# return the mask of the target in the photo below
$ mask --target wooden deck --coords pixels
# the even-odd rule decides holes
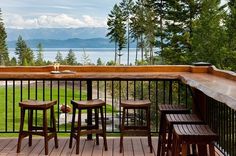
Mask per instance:
[[[119,151],[119,137],[113,137],[115,138],[108,137],[108,151],[104,151],[102,144],[103,139],[100,139],[100,145],[96,146],[94,141],[86,141],[85,138],[81,138],[80,148],[80,152],[78,156],[154,156],[156,155],[157,143],[157,137],[153,137],[152,140],[154,149],[154,153],[150,153],[150,148],[149,150],[147,140],[146,138],[134,137],[128,137],[124,138],[124,153],[120,154]],[[31,147],[29,147],[27,143],[29,139],[24,139],[22,142],[21,153],[17,155],[16,150],[17,140],[16,138],[1,138],[0,141],[0,156],[13,156],[18,155],[23,156],[33,156],[44,155],[44,140],[40,138],[33,139],[33,142]],[[57,149],[54,148],[54,142],[52,139],[49,143],[49,155],[52,156],[69,156],[76,155],[75,152],[75,141],[72,143],[74,143],[72,149],[69,149],[69,139],[67,138],[59,138],[59,148]],[[216,155],[217,156],[221,156],[218,152],[217,150]]]

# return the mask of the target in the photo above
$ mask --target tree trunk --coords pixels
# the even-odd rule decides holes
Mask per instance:
[[[136,41],[137,42],[136,45],[136,52],[135,63],[137,66],[138,56],[138,37]]]
[[[117,42],[115,42],[115,61],[114,59],[116,65],[117,61]]]
[[[144,48],[143,41],[143,36],[141,36],[141,60],[143,63],[143,57],[144,53],[143,52]]]
[[[130,34],[129,27],[129,19],[128,17],[127,32],[128,30],[127,39],[127,48],[128,52],[127,63],[128,67],[129,65],[129,61],[130,51],[130,47],[129,38]]]

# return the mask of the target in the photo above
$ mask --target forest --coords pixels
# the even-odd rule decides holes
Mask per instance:
[[[107,22],[107,27],[108,31],[107,36],[112,44],[114,43],[115,58],[106,64],[108,65],[120,65],[121,51],[127,48],[127,65],[130,65],[129,52],[130,54],[130,43],[136,43],[136,52],[135,65],[148,65],[173,64],[177,65],[184,64],[191,64],[194,62],[206,62],[210,63],[218,68],[227,70],[236,71],[236,0],[227,0],[224,4],[219,0],[132,0],[121,0],[121,2],[114,5],[113,9],[108,13]],[[33,56],[33,52],[20,35],[17,41],[15,52],[15,57],[9,58],[8,50],[6,41],[7,35],[2,17],[2,13],[0,9],[0,65],[43,65],[52,63],[46,62],[43,57],[43,45],[39,42],[38,47],[37,56]],[[60,51],[55,59],[59,63],[72,65],[79,64],[76,60],[74,53],[71,49],[66,58],[61,58]],[[100,62],[99,57],[97,62]]]

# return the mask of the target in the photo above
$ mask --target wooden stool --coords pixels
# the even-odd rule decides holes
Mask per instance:
[[[164,105],[159,105],[158,107],[160,114],[160,121],[159,132],[157,152],[157,156],[160,156],[162,152],[161,151],[161,147],[165,146],[167,145],[166,138],[166,131],[167,133],[166,126],[167,128],[166,123],[166,114],[186,114],[190,113],[190,110],[186,108],[187,107],[181,105],[177,105],[163,104]]]
[[[164,130],[168,129],[168,137],[168,141],[166,140],[163,142],[168,142],[167,148],[167,150],[164,149],[166,149],[166,145],[164,144],[162,144],[161,151],[161,155],[164,156],[166,151],[166,154],[168,149],[169,150],[170,148],[171,150],[171,143],[173,140],[172,141],[173,135],[173,125],[176,124],[201,124],[205,123],[196,116],[198,115],[192,114],[166,114],[166,124],[167,122],[166,126],[168,127],[164,128]],[[167,139],[165,135],[163,138],[164,139]],[[163,132],[166,134],[167,132]]]
[[[207,145],[209,145],[209,152],[210,156],[215,156],[214,143],[216,140],[217,142],[218,137],[209,127],[208,125],[201,125],[183,124],[173,125],[173,145],[171,153],[169,151],[168,155],[177,156],[179,156],[180,152],[180,150],[181,148],[182,156],[187,156],[187,146],[191,144],[196,145],[198,148],[198,155],[201,156],[207,156]]]
[[[103,113],[103,106],[105,106],[105,102],[101,100],[97,99],[93,100],[83,101],[76,101],[72,100],[71,103],[73,106],[72,124],[71,129],[70,140],[69,144],[69,148],[72,148],[72,142],[74,137],[76,140],[76,154],[79,154],[79,150],[80,138],[81,135],[94,134],[96,134],[96,144],[99,145],[99,135],[103,136],[105,150],[107,151],[106,129],[105,121]],[[85,109],[94,109],[95,111],[95,125],[81,126],[81,118],[82,110]],[[78,116],[78,125],[79,126],[75,127],[75,119],[76,109],[80,110],[79,111]],[[100,108],[101,117],[102,129],[99,129],[99,110]],[[77,130],[77,135],[76,133]]]
[[[42,101],[30,100],[26,100],[28,101],[23,101],[19,103],[19,105],[21,109],[21,115],[20,128],[18,141],[17,148],[17,153],[19,153],[20,152],[21,144],[22,139],[28,136],[29,136],[29,146],[33,145],[32,144],[32,135],[37,135],[44,136],[45,148],[45,155],[49,154],[48,153],[48,141],[52,138],[54,137],[55,144],[55,148],[58,148],[58,142],[57,138],[56,127],[54,111],[54,105],[58,102],[56,101]],[[43,127],[33,126],[33,111],[37,111],[35,110],[42,110],[43,112]],[[23,128],[24,128],[24,124],[25,110],[28,110],[29,112],[28,131],[24,131]],[[47,110],[50,109],[51,115],[51,119],[52,127],[48,127],[47,120]],[[48,132],[52,134],[48,135]],[[43,131],[38,131],[38,130],[42,130]]]
[[[122,113],[122,121],[120,129],[120,134],[121,132],[120,139],[120,154],[123,150],[123,139],[124,135],[136,135],[134,136],[141,135],[148,136],[148,144],[150,148],[150,152],[152,153],[152,143],[151,138],[150,121],[150,107],[151,103],[150,100],[128,100],[124,101],[121,101],[121,107],[123,108]],[[147,121],[145,126],[125,126],[125,122],[126,110],[128,111],[128,109],[134,109],[145,110],[146,112],[146,119]]]

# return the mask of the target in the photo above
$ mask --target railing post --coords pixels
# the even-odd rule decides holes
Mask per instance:
[[[92,80],[87,80],[87,100],[92,100]],[[87,111],[87,124],[90,128],[90,125],[92,125],[92,111],[93,110],[89,109]],[[92,134],[88,134],[87,137],[88,140],[92,140]]]

